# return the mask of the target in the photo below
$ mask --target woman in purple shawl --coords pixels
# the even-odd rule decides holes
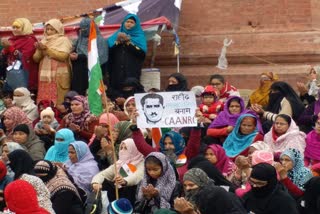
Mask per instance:
[[[66,166],[68,174],[73,178],[74,182],[77,186],[79,188],[83,190],[88,193],[92,192],[91,191],[91,183],[93,176],[95,176],[99,171],[99,167],[98,169],[97,163],[94,159],[93,155],[91,153],[87,144],[81,141],[76,141],[72,143],[71,143],[69,147],[69,159],[66,163]]]
[[[210,136],[220,139],[221,144],[225,139],[232,131],[235,126],[237,120],[242,114],[249,113],[247,112],[253,113],[252,111],[245,109],[245,105],[243,100],[241,97],[233,96],[226,101],[224,108],[224,110],[218,114],[218,115],[210,125],[207,131],[207,135]]]

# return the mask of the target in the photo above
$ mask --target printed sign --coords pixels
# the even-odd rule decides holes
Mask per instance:
[[[177,92],[171,92],[149,93],[134,94],[136,105],[137,110],[138,108],[139,116],[137,119],[137,126],[140,128],[167,127],[190,127],[197,126],[197,121],[195,117],[196,101],[194,93],[189,91],[181,91]]]

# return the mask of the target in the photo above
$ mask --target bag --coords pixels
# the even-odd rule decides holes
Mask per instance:
[[[6,87],[7,87],[13,91],[17,88],[19,87],[23,87],[28,88],[28,72],[24,70],[22,66],[22,62],[20,60],[16,60],[13,64],[13,65],[7,67],[6,76]]]
[[[84,214],[101,214],[102,210],[102,206],[101,191],[96,192],[98,193],[92,192],[88,195],[87,200],[85,206],[85,210]]]

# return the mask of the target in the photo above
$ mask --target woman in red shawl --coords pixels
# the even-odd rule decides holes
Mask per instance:
[[[35,44],[37,41],[36,37],[33,34],[32,25],[28,19],[24,18],[18,18],[13,22],[12,26],[12,30],[13,36],[8,39],[10,40],[3,40],[2,43],[4,49],[2,52],[3,54],[8,56],[8,64],[11,65],[16,59],[21,58],[23,68],[29,73],[29,78],[28,89],[33,92],[37,91],[38,83],[38,64],[33,61],[33,55],[36,51]]]

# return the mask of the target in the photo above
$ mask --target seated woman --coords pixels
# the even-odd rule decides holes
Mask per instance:
[[[26,181],[22,180],[17,180],[8,185],[8,186],[5,190],[4,195],[6,202],[9,211],[4,212],[6,213],[10,213],[14,212],[16,214],[49,214],[51,213],[40,206],[42,205],[38,202],[37,193],[32,185]]]
[[[19,149],[24,150],[22,146],[19,144],[15,142],[7,142],[3,144],[1,149],[2,153],[1,156],[1,161],[5,163],[6,165],[7,171],[7,175],[11,178],[13,179],[14,177],[14,173],[10,167],[9,163],[8,154],[12,152]]]
[[[242,114],[237,120],[235,127],[232,131],[228,136],[224,142],[223,147],[226,152],[226,155],[231,158],[235,159],[238,155],[242,155],[247,156],[250,145],[255,142],[263,140],[263,136],[259,131],[259,125],[260,125],[257,117],[251,114]]]
[[[76,188],[68,178],[68,177],[62,168],[58,167],[49,161],[41,160],[36,162],[34,169],[35,174],[44,182],[50,193],[51,198],[50,199],[52,203],[53,209],[57,214],[68,214],[72,213],[83,214],[83,205],[80,197],[78,192]]]
[[[306,147],[304,153],[304,162],[307,167],[315,164],[320,163],[320,119],[318,119],[315,124],[315,128],[311,132],[307,134],[306,141]]]
[[[231,175],[235,169],[235,165],[234,164],[229,158],[226,154],[224,148],[219,145],[215,144],[213,144],[208,146],[205,152],[205,158],[211,162],[222,174],[223,176],[227,177]]]
[[[32,122],[39,118],[39,115],[37,107],[31,97],[31,93],[30,92],[27,88],[22,87],[14,90],[13,99],[15,103],[16,106],[22,109],[22,111],[26,113],[27,116]]]
[[[33,171],[34,162],[30,156],[26,151],[22,150],[16,150],[12,152],[8,155],[8,157],[10,162],[9,164],[11,168],[14,172],[15,173],[14,180],[16,180],[20,179],[26,181],[31,184],[36,191],[38,200],[40,206],[45,209],[52,214],[56,214],[52,208],[52,204],[50,200],[50,193],[45,185],[41,179],[35,176],[34,169]]]
[[[164,90],[170,92],[177,91],[188,91],[188,83],[186,78],[183,74],[179,73],[172,73],[168,78],[168,87]]]
[[[219,99],[224,102],[232,96],[235,96],[240,97],[240,93],[238,91],[236,87],[232,86],[229,82],[225,81],[224,77],[222,75],[218,74],[215,74],[210,77],[209,84],[211,84],[211,85],[219,90]]]
[[[3,122],[5,130],[4,136],[1,137],[5,137],[7,141],[12,140],[13,135],[13,131],[16,126],[20,124],[25,124],[30,126],[31,128],[32,124],[32,121],[28,119],[27,115],[18,107],[14,106],[9,108],[4,112],[3,121]]]
[[[72,112],[66,115],[62,120],[59,128],[67,128],[71,129],[74,133],[76,141],[77,140],[83,140],[87,143],[88,143],[94,131],[95,126],[98,125],[98,118],[90,113],[90,111],[87,98],[83,96],[77,95],[79,96],[74,96],[71,102],[71,108]]]
[[[269,97],[269,104],[265,111],[261,106],[257,104],[251,105],[252,110],[259,114],[266,120],[263,124],[263,130],[266,134],[270,129],[278,114],[284,114],[288,115],[293,118],[293,120],[297,121],[299,117],[305,109],[303,104],[296,93],[293,89],[288,83],[279,81],[280,82],[274,82],[271,86]]]
[[[94,176],[91,183],[94,191],[98,191],[100,189],[107,190],[108,194],[109,201],[113,201],[116,200],[115,191],[114,185],[119,185],[119,191],[120,197],[128,198],[133,205],[135,201],[135,195],[136,187],[143,177],[144,171],[144,160],[143,156],[137,149],[133,140],[130,138],[125,140],[120,144],[119,159],[116,163],[117,173],[115,173],[115,167],[113,164],[106,169],[100,172]]]
[[[294,148],[288,148],[281,154],[280,159],[282,165],[288,173],[288,178],[296,185],[302,190],[304,190],[304,186],[307,181],[312,178],[312,174],[310,170],[304,166],[303,158],[301,152]]]
[[[277,178],[277,174],[275,169],[272,165],[265,163],[260,163],[253,167],[249,181],[252,187],[251,191],[248,192],[243,198],[245,207],[248,213],[280,214],[286,213],[295,214],[299,214],[295,200],[279,185]]]
[[[44,158],[46,152],[44,146],[44,142],[41,141],[35,134],[32,128],[29,126],[25,124],[20,124],[14,128],[13,135],[13,141],[19,143],[28,153],[34,161],[39,160]]]
[[[268,144],[270,148],[275,155],[275,159],[278,160],[279,154],[283,152],[288,148],[295,148],[301,152],[303,155],[306,145],[305,139],[306,135],[303,132],[299,131],[299,127],[295,124],[294,120],[289,116],[284,114],[280,114],[276,116],[274,124],[269,132],[265,134],[264,138],[264,142]]]
[[[87,193],[91,193],[91,183],[93,176],[97,174],[99,171],[97,164],[86,143],[85,143],[81,141],[76,141],[69,144],[69,159],[65,164],[68,174],[72,177],[74,182],[77,186],[79,188]]]
[[[73,132],[69,129],[63,128],[64,129],[60,129],[55,135],[55,138],[54,145],[50,147],[50,148],[47,152],[44,159],[50,161],[57,163],[64,163],[68,160],[69,160],[68,154],[68,150],[70,143],[74,142],[75,140]]]
[[[207,135],[210,136],[217,138],[221,144],[222,144],[227,136],[231,133],[234,128],[236,124],[237,119],[243,114],[248,113],[249,111],[245,109],[244,101],[241,97],[237,97],[231,96],[226,102],[224,108],[224,110],[218,114],[218,115],[215,119],[209,126],[208,130],[207,131]]]
[[[156,210],[162,208],[169,208],[169,209],[173,207],[173,201],[172,197],[176,184],[176,178],[173,167],[171,165],[168,158],[164,154],[157,152],[152,152],[146,157],[145,162],[145,172],[144,177],[139,186],[137,195],[136,208],[135,210],[139,213],[152,213]]]

